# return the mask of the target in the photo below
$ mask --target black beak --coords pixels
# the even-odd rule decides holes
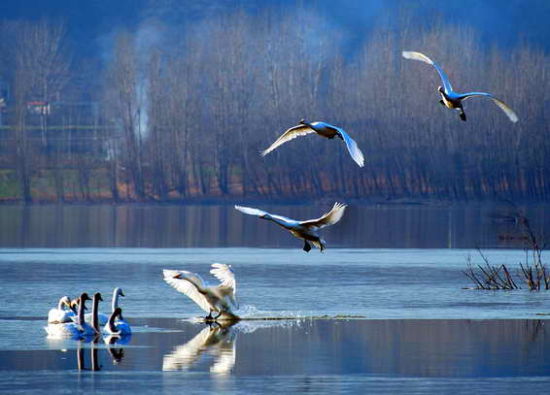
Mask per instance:
[[[103,301],[103,299],[101,295],[99,295],[98,298],[98,300]]]
[[[120,295],[120,296],[125,297],[125,295],[121,290]]]

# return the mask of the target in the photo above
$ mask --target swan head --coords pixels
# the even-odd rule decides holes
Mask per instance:
[[[97,292],[94,295],[94,300],[104,301],[103,300],[101,293]]]
[[[122,290],[121,288],[117,287],[115,290],[115,295],[116,295],[120,296],[125,297],[125,295]]]
[[[306,124],[305,118],[304,120],[303,118],[298,122],[301,124]]]
[[[115,308],[115,309],[112,314],[114,318],[118,317],[121,317],[122,315],[122,309],[119,307]]]
[[[443,94],[444,92],[444,88],[442,86],[438,86],[438,89],[437,89],[439,93]]]
[[[80,301],[83,301],[92,300],[86,292],[85,292],[83,293],[82,293],[80,297]]]

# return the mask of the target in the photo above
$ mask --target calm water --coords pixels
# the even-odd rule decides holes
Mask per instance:
[[[194,392],[212,391],[234,393],[273,392],[469,392],[542,392],[550,386],[550,339],[546,330],[550,301],[546,292],[491,292],[471,290],[469,281],[462,273],[469,255],[474,263],[482,263],[474,247],[480,244],[490,261],[514,267],[525,258],[517,227],[500,207],[425,207],[421,206],[351,207],[343,221],[325,233],[329,248],[325,253],[301,251],[301,243],[270,224],[234,212],[229,207],[39,206],[27,208],[1,206],[0,211],[0,359],[0,391],[8,393],[53,391],[71,393],[75,391]],[[134,334],[119,344],[102,339],[82,341],[47,339],[44,330],[47,312],[64,293],[74,297],[82,291],[104,293],[103,310],[108,310],[113,287],[121,286],[127,296],[121,301],[125,317],[133,324]],[[162,268],[188,269],[210,279],[209,267],[214,261],[231,264],[237,275],[241,322],[230,328],[208,327],[195,319],[204,314],[192,303],[162,281]],[[277,206],[268,209],[299,218],[315,217],[323,211],[323,207]],[[539,232],[548,229],[547,206],[528,206],[534,226]]]
[[[166,248],[189,247],[301,247],[301,243],[274,225],[236,211],[231,205],[219,206],[155,206],[137,205],[115,206],[106,205],[90,206],[0,206],[0,247],[145,247]],[[368,206],[350,204],[341,222],[323,231],[329,247],[366,248],[473,248],[477,246],[487,248],[512,247],[521,248],[523,244],[517,237],[522,231],[521,227],[513,222],[510,207],[504,204],[440,205],[386,205]],[[285,206],[281,205],[249,204],[275,213],[298,219],[317,218],[331,207],[334,201],[327,201],[321,204]],[[550,234],[550,204],[521,206],[537,232]]]

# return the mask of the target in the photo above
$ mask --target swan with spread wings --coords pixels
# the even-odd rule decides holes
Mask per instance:
[[[345,144],[352,158],[360,167],[364,167],[364,157],[362,152],[359,148],[357,144],[343,129],[325,122],[316,121],[314,122],[306,122],[303,118],[299,124],[288,129],[269,147],[260,154],[264,156],[271,152],[283,144],[300,136],[302,136],[315,133],[322,137],[333,139],[336,137],[340,138]]]
[[[326,248],[326,244],[325,240],[321,238],[318,231],[323,228],[335,224],[340,221],[347,206],[345,204],[335,203],[332,209],[319,218],[310,220],[301,221],[292,219],[282,216],[273,214],[254,208],[240,206],[236,205],[235,209],[249,215],[253,215],[263,219],[269,220],[286,229],[294,236],[304,240],[304,245],[303,250],[308,252],[312,249],[311,244],[320,249],[321,253]]]
[[[459,93],[454,90],[447,75],[440,65],[432,60],[427,56],[422,53],[413,51],[403,51],[402,56],[407,59],[420,61],[431,65],[435,68],[439,75],[443,85],[438,87],[438,91],[442,98],[439,103],[448,108],[458,110],[461,121],[466,121],[466,115],[463,108],[462,102],[467,99],[474,97],[485,97],[491,99],[507,116],[511,122],[515,123],[519,120],[516,114],[508,105],[498,98],[489,93],[483,92],[475,92]]]
[[[186,295],[205,311],[209,313],[204,320],[210,322],[219,320],[234,321],[239,320],[238,316],[234,314],[234,309],[238,309],[238,305],[236,297],[236,282],[233,270],[230,265],[218,263],[213,263],[210,272],[221,282],[217,285],[208,286],[205,282],[198,274],[182,270],[175,270],[163,269],[164,281],[174,288],[178,291]],[[218,313],[216,317],[211,316],[213,312]]]

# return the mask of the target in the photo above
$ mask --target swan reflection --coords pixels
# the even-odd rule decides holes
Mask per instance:
[[[190,367],[198,362],[204,353],[213,357],[214,361],[210,368],[210,372],[217,375],[226,375],[230,373],[235,364],[236,358],[236,331],[229,325],[214,324],[203,329],[194,337],[185,344],[175,347],[171,353],[164,355],[163,362],[163,371],[167,371],[188,370]]]
[[[90,358],[91,368],[87,370],[84,356],[84,350],[82,346],[83,343],[88,342],[85,340],[78,342],[76,351],[77,355],[77,369],[80,371],[86,370],[96,371],[100,371],[102,367],[100,363],[97,346],[99,338],[97,337],[90,342]]]

